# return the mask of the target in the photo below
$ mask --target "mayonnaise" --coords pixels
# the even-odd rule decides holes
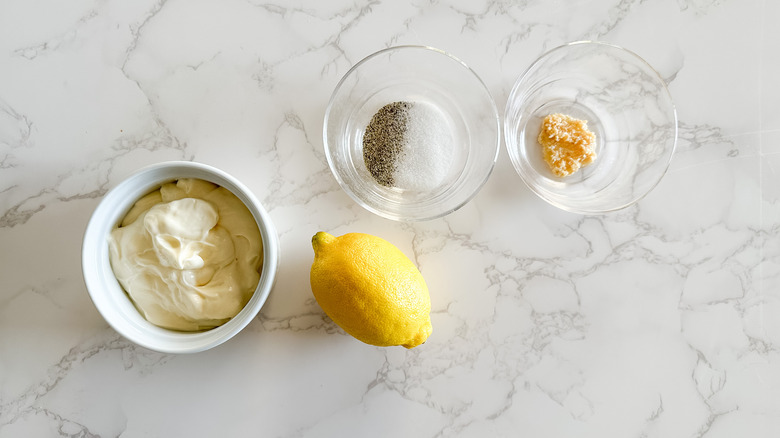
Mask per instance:
[[[184,331],[197,331],[219,326],[240,312],[251,297],[259,281],[263,255],[261,235],[252,214],[236,196],[226,189],[200,179],[181,179],[168,184],[140,199],[128,213],[118,228],[113,230],[109,239],[109,255],[114,274],[143,316],[152,323],[165,328]]]

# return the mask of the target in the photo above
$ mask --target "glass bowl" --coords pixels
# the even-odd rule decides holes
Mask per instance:
[[[348,71],[333,92],[324,117],[323,138],[326,155],[331,171],[344,191],[364,208],[385,218],[403,221],[418,221],[441,217],[461,207],[475,195],[487,180],[496,162],[500,139],[500,122],[495,104],[487,88],[477,75],[459,59],[440,50],[422,46],[398,46],[379,51],[363,59]],[[370,145],[376,135],[366,135],[367,127],[375,125],[371,120],[384,106],[397,102],[411,102],[416,109],[408,112],[406,139],[415,128],[419,132],[415,141],[408,140],[403,159],[398,159],[393,183],[383,180],[366,166],[378,159],[370,156],[375,147]],[[368,157],[364,158],[364,139],[367,145]]]
[[[166,353],[195,353],[215,347],[235,336],[255,318],[271,292],[277,272],[280,246],[277,233],[269,215],[251,191],[233,176],[213,167],[204,164],[182,161],[170,161],[156,164],[143,168],[122,181],[107,193],[92,214],[86,229],[82,245],[82,272],[89,295],[97,309],[111,327],[128,340],[149,349]],[[235,195],[245,204],[256,220],[263,242],[263,260],[261,276],[252,298],[238,314],[224,324],[209,330],[197,332],[182,332],[159,327],[147,321],[137,309],[114,275],[109,258],[109,234],[121,221],[137,200],[164,184],[181,178],[195,178],[205,180],[226,188]]]
[[[673,101],[664,81],[650,65],[637,55],[620,47],[598,42],[575,42],[551,50],[537,59],[515,83],[506,106],[504,127],[507,150],[517,172],[530,189],[552,205],[571,212],[586,214],[596,214],[622,209],[637,202],[655,187],[666,172],[676,146],[677,120]],[[544,117],[553,113],[561,113],[588,122],[588,127],[596,136],[596,160],[567,177],[556,177],[543,159],[541,148],[537,140]]]

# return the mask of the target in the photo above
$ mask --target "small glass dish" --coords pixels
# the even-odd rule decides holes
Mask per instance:
[[[504,125],[505,141],[510,158],[517,172],[530,189],[547,202],[564,210],[584,214],[595,214],[618,210],[636,203],[657,185],[665,173],[675,150],[677,137],[677,116],[671,96],[664,81],[650,65],[637,55],[620,47],[604,43],[583,41],[560,46],[542,55],[516,81],[507,102]],[[542,151],[537,139],[544,117],[553,113],[561,113],[588,122],[588,129],[596,134],[596,160],[567,177],[556,177],[542,158]]]
[[[389,219],[403,221],[420,221],[444,216],[461,207],[475,195],[487,180],[496,162],[500,139],[500,122],[495,104],[487,88],[477,75],[459,59],[438,49],[422,46],[398,46],[379,51],[363,59],[349,70],[334,90],[325,114],[323,130],[324,147],[331,171],[344,191],[360,205],[373,213]],[[450,135],[445,158],[441,164],[441,178],[423,189],[402,188],[379,183],[368,169],[363,154],[364,135],[374,115],[383,107],[394,102],[410,102],[423,105],[435,112]]]

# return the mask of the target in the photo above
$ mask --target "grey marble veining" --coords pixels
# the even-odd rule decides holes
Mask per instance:
[[[780,428],[780,276],[780,110],[779,3],[765,0],[591,0],[579,2],[521,1],[320,2],[80,0],[66,3],[9,1],[0,5],[0,342],[0,437],[273,436],[326,436],[733,437],[776,437]],[[678,111],[678,146],[670,170],[653,192],[633,207],[603,216],[578,216],[548,206],[523,185],[503,148],[490,180],[467,206],[439,220],[409,224],[386,221],[360,208],[339,187],[328,167],[322,144],[322,118],[333,87],[353,64],[376,50],[399,44],[424,44],[446,50],[466,62],[485,81],[501,113],[515,79],[544,51],[584,38],[622,45],[646,59],[668,83]],[[243,181],[263,202],[278,228],[283,252],[276,285],[258,318],[234,339],[208,352],[182,356],[158,354],[126,342],[107,325],[90,301],[81,277],[81,239],[91,212],[109,189],[139,167],[166,160],[192,160],[219,167]],[[331,233],[368,232],[392,241],[418,264],[431,290],[433,334],[423,346],[413,349],[369,347],[348,336],[322,313],[308,287],[312,235],[321,229]]]

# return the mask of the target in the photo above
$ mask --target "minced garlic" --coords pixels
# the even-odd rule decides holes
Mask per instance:
[[[591,163],[596,157],[595,149],[596,141],[595,134],[587,129],[587,121],[576,119],[559,113],[549,115],[544,118],[538,140],[543,149],[543,157],[554,174],[559,177],[564,177],[572,174],[584,166]]]

